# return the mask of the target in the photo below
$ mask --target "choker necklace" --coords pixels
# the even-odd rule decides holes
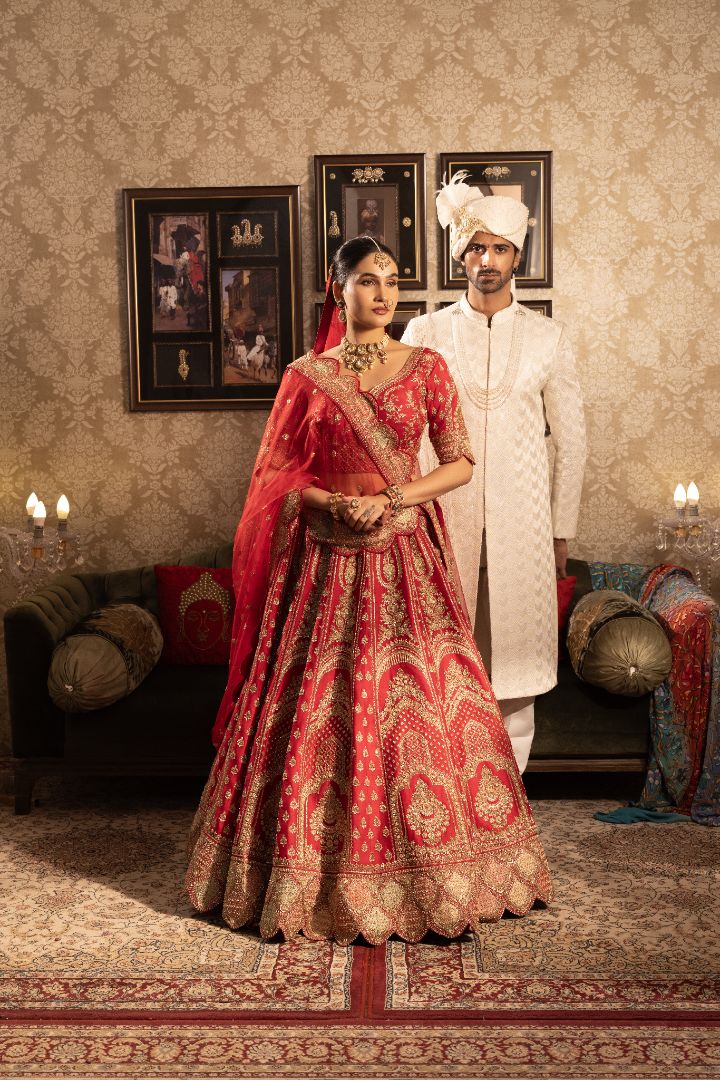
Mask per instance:
[[[380,341],[355,343],[349,341],[345,335],[341,342],[339,359],[345,367],[359,375],[372,368],[377,359],[384,365],[387,361],[386,347],[390,339],[387,332]]]

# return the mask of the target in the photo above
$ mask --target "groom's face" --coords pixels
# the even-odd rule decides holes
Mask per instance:
[[[497,293],[507,287],[512,277],[513,270],[519,264],[520,253],[511,242],[500,236],[483,232],[476,232],[464,252],[461,259],[469,284],[483,294]]]

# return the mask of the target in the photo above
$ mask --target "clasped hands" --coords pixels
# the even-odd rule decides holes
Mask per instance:
[[[338,498],[336,503],[338,519],[343,521],[346,526],[359,533],[368,532],[386,523],[391,517],[390,503],[382,493],[374,496],[357,496],[343,495]]]

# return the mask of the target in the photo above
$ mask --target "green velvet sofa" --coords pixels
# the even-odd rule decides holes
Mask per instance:
[[[51,702],[46,685],[53,648],[90,612],[110,602],[136,602],[157,614],[154,569],[150,566],[125,571],[64,574],[5,613],[5,641],[15,780],[15,812],[29,813],[34,782],[40,776],[59,773],[83,775],[207,775],[213,754],[209,733],[226,683],[226,667],[157,665],[137,689],[125,699],[95,712],[64,714]],[[536,700],[536,736],[528,769],[535,771],[642,770],[648,743],[648,696],[637,699],[615,696],[578,681],[566,656],[561,656],[557,687]],[[232,549],[229,545],[178,561],[191,565],[230,566]],[[578,578],[573,602],[592,588],[586,562],[571,561],[567,570]]]

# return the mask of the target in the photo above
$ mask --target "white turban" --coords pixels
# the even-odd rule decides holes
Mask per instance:
[[[439,191],[436,200],[438,218],[443,229],[450,226],[450,243],[452,257],[459,260],[476,232],[485,232],[502,237],[521,249],[527,232],[529,213],[527,206],[514,198],[496,195],[486,196],[476,187],[470,187],[464,181],[469,174],[465,172],[458,172]]]

